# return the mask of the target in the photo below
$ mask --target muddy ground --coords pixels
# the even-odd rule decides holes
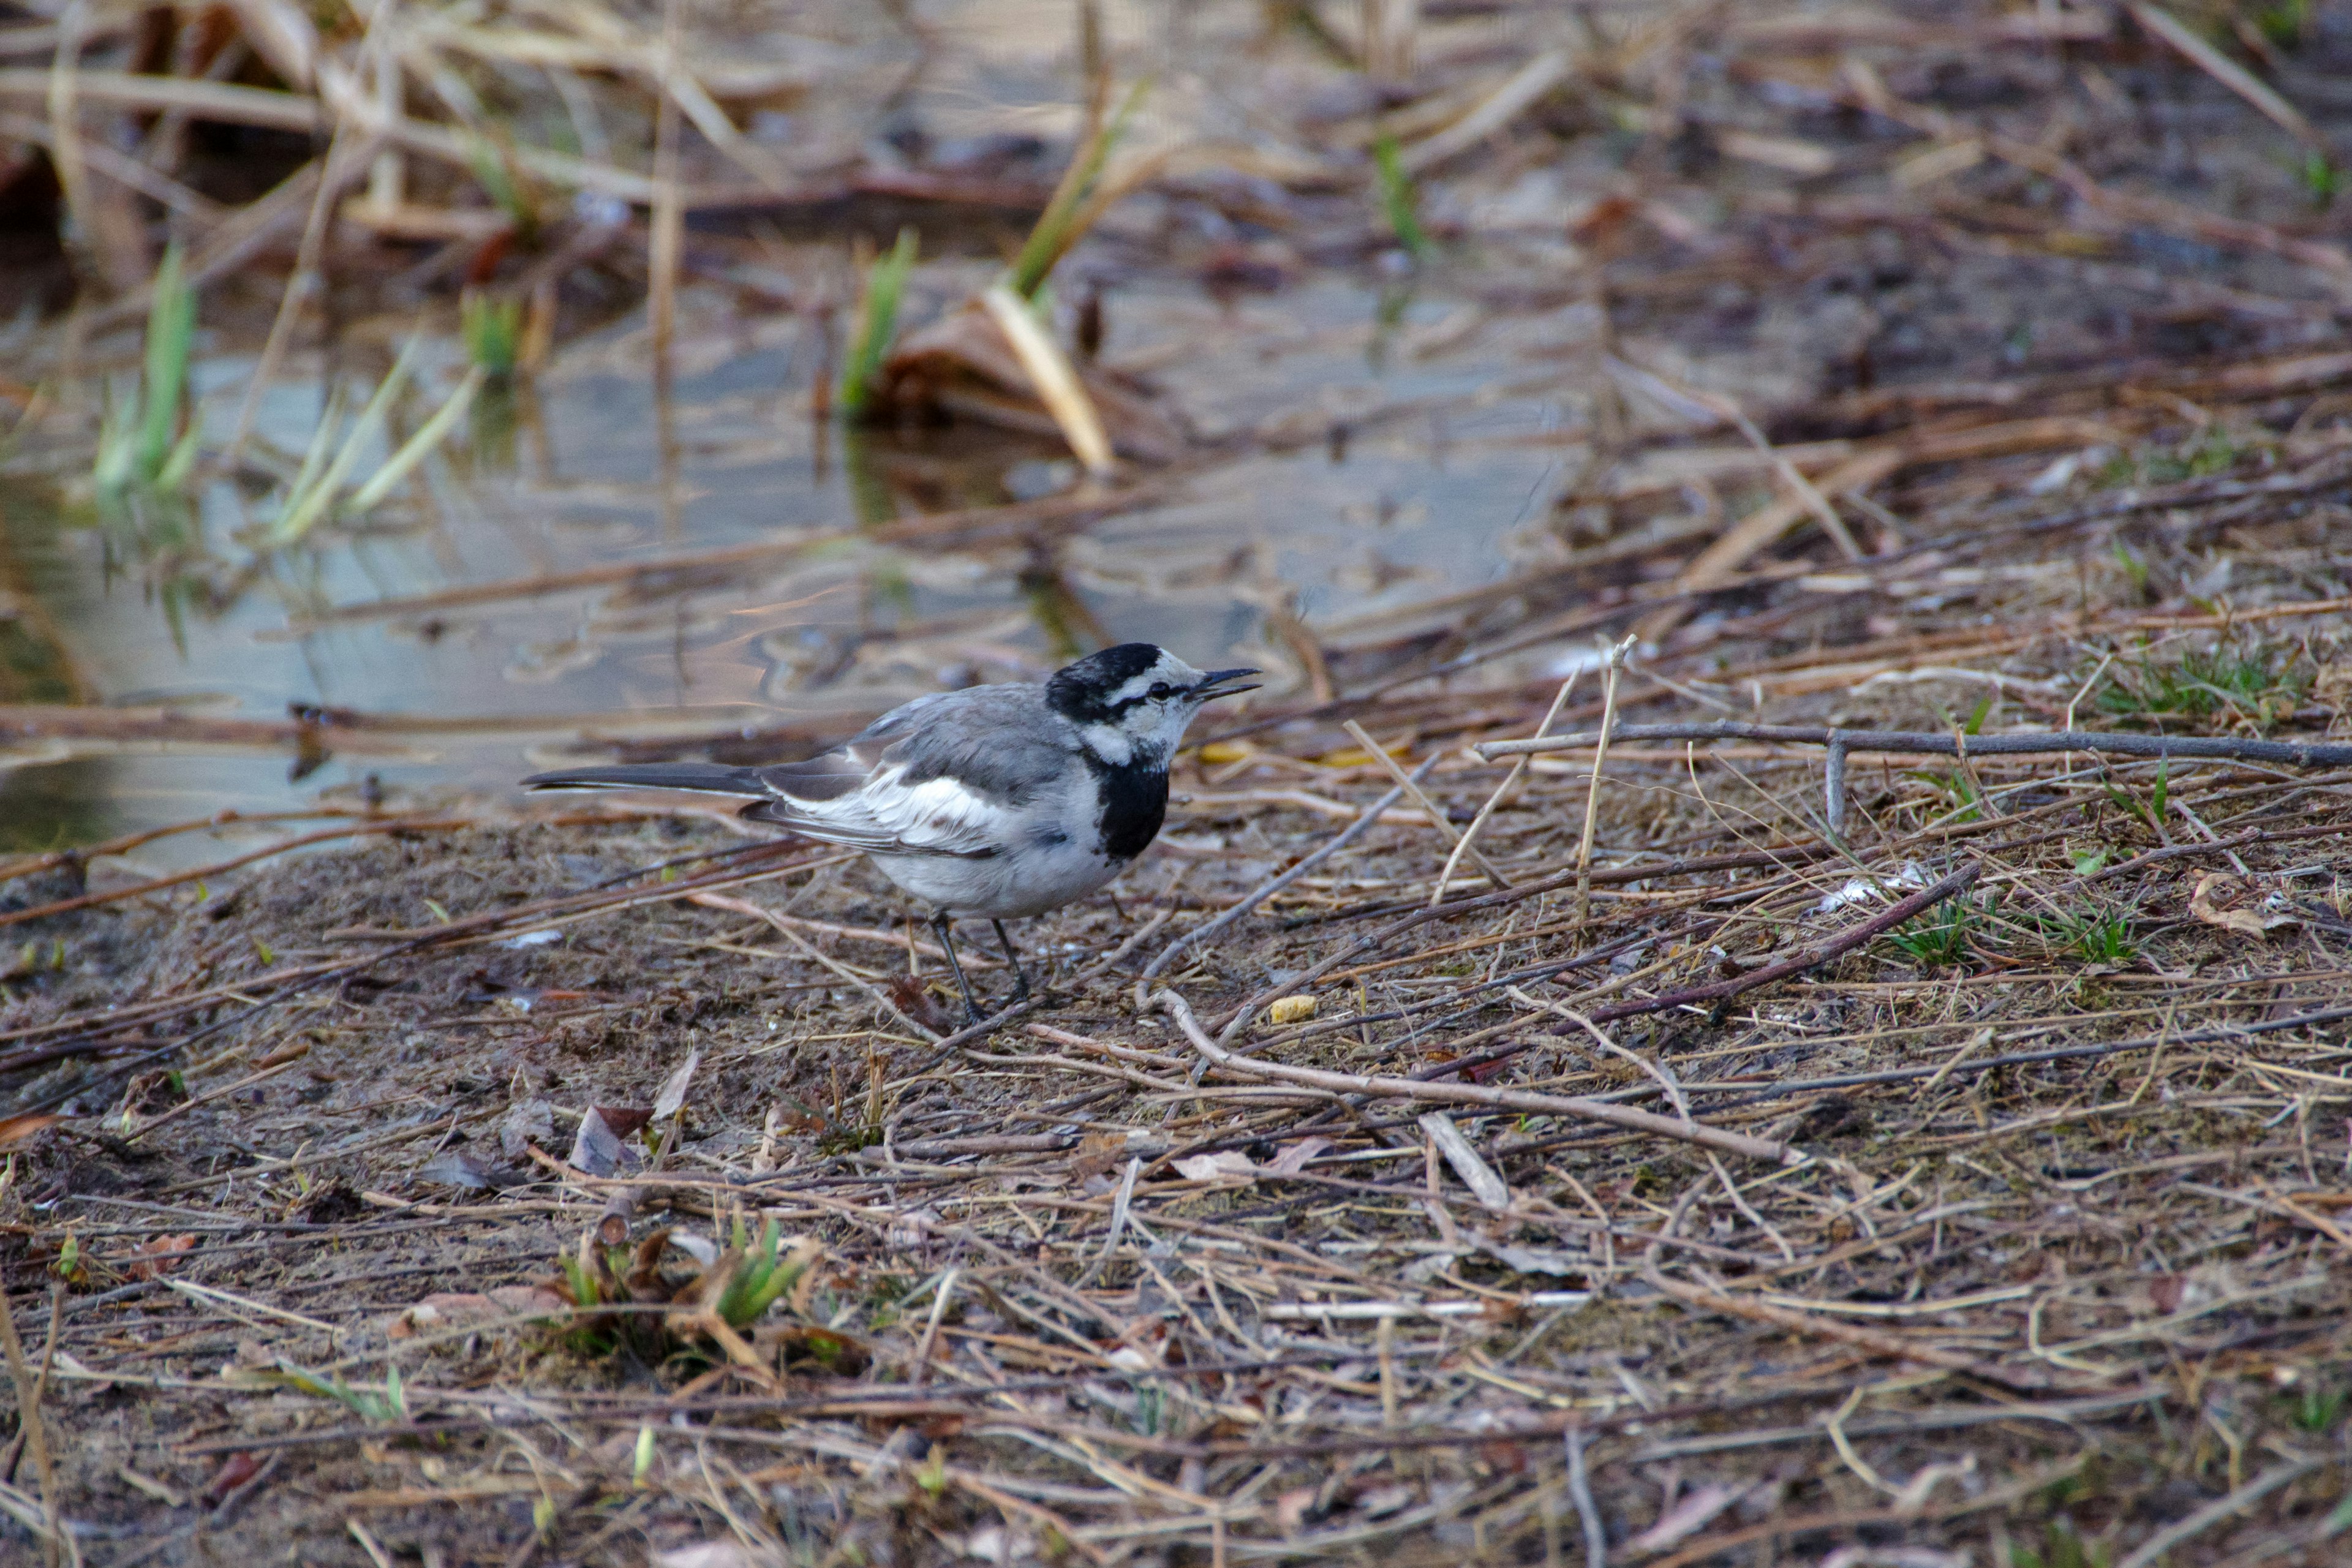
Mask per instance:
[[[1151,574],[1171,539],[1248,578],[1267,453],[1452,465],[1523,446],[1549,455],[1492,572],[1441,595],[1379,596],[1448,555],[1451,521],[1367,510],[1352,621],[1261,595],[1250,628],[1278,679],[1181,764],[1168,832],[1116,887],[1021,931],[1041,994],[966,1032],[927,931],[864,866],[698,816],[521,805],[425,787],[338,791],[288,855],[256,824],[187,831],[184,874],[121,846],[0,863],[0,1276],[11,1308],[0,1551],[10,1562],[734,1564],[1308,1561],[2050,1568],[2339,1563],[2351,1532],[2348,761],[2263,748],[2344,743],[2352,688],[2347,259],[2333,186],[2347,36],[2337,8],[2200,19],[2317,138],[2124,13],[1706,10],[1653,37],[1614,13],[1558,40],[1498,7],[1430,5],[1417,66],[1373,81],[1339,8],[1280,8],[1213,34],[1264,159],[1244,176],[1168,173],[1088,237],[1116,334],[1125,284],[1192,289],[1266,342],[1312,274],[1442,295],[1457,312],[1335,328],[1347,355],[1423,355],[1475,384],[1360,405],[1245,373],[1282,355],[1220,339],[1162,364],[1186,445],[1099,492],[1025,500],[946,461],[920,426],[892,433],[890,549],[1029,562],[1036,601]],[[1496,95],[1556,42],[1573,68],[1417,183],[1433,256],[1414,261],[1366,163],[1378,110],[1413,145]],[[1347,719],[1427,780],[1438,827],[1412,798],[1209,940],[1180,945],[1392,792]],[[873,696],[981,638],[947,615],[847,643]],[[1473,748],[1536,733],[1558,697],[1558,721],[1751,725],[1710,736],[1638,736],[1511,761]],[[567,750],[781,754],[811,734],[630,735],[600,724]],[[1757,724],[1914,731],[1851,759],[1834,815],[1819,742]],[[1504,374],[1539,370],[1549,415],[1477,424]],[[1969,742],[2070,727],[2107,735],[2053,754],[1991,755]],[[697,239],[713,273],[772,240],[714,221]],[[2229,741],[2235,756],[2156,760],[2128,749],[2151,735]],[[1589,648],[1637,632],[1643,645],[1611,685]],[[1000,1004],[1010,980],[974,931],[972,976]],[[617,615],[678,589],[618,579]],[[885,233],[898,206],[843,205]]]

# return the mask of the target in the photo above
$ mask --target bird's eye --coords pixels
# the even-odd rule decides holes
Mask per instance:
[[[1172,689],[1163,681],[1152,685],[1148,693],[1150,699],[1156,700],[1164,700],[1172,694]]]

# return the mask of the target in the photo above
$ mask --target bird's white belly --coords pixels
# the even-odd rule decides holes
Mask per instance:
[[[1001,854],[988,858],[964,858],[943,856],[871,856],[875,864],[888,879],[916,898],[953,916],[1005,919],[1035,916],[1089,894],[1109,882],[1126,865],[1072,841],[1050,846],[1026,845],[1016,854]]]

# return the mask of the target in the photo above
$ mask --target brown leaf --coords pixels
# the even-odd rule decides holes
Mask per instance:
[[[653,1118],[654,1112],[650,1108],[612,1107],[599,1105],[592,1108],[615,1137],[625,1139],[636,1133]]]
[[[2200,877],[2190,898],[2190,910],[2200,921],[2247,935],[2259,936],[2279,927],[2299,923],[2300,918],[2279,889],[2263,886],[2261,880],[2214,870]]]
[[[913,1020],[940,1034],[952,1033],[957,1022],[924,982],[916,976],[901,974],[892,978],[886,989],[893,1005]]]
[[[901,336],[884,366],[879,400],[903,414],[941,415],[1053,437],[1061,430],[1032,389],[1029,375],[998,323],[985,311],[976,308],[952,312]],[[1173,461],[1185,448],[1186,436],[1172,417],[1137,383],[1100,365],[1081,365],[1076,373],[1113,447],[1123,456],[1151,463]]]
[[[252,1453],[241,1450],[230,1454],[205,1487],[203,1495],[208,1506],[216,1506],[230,1492],[243,1485],[259,1472],[262,1466]]]
[[[65,1118],[59,1115],[44,1113],[26,1113],[0,1119],[0,1152],[22,1146],[47,1130],[60,1123]]]
[[[385,1331],[390,1339],[407,1339],[421,1333],[445,1331],[475,1324],[527,1316],[534,1319],[561,1316],[569,1303],[547,1284],[498,1287],[488,1293],[449,1292],[432,1294],[400,1313]]]
[[[128,1278],[136,1280],[156,1279],[171,1268],[180,1257],[194,1249],[197,1238],[194,1233],[155,1237],[134,1249],[123,1262]]]

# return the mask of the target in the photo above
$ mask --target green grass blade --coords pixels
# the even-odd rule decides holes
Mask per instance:
[[[405,441],[398,451],[350,498],[343,510],[346,515],[358,516],[378,505],[430,452],[438,447],[464,415],[489,375],[478,366],[471,369],[444,404]]]
[[[853,420],[864,416],[872,387],[895,333],[897,317],[906,279],[918,256],[918,237],[912,226],[901,228],[892,250],[874,263],[869,272],[856,335],[843,371],[836,401],[845,416]]]
[[[191,356],[194,319],[194,294],[185,285],[181,249],[176,243],[167,248],[153,285],[146,339],[142,405],[136,450],[136,475],[152,482],[163,468],[172,447]]]
[[[289,487],[281,515],[304,502],[315,486],[333,446],[333,433],[341,426],[347,397],[344,387],[338,384],[331,394],[296,476]]]
[[[1376,176],[1383,212],[1400,246],[1417,260],[1425,258],[1433,248],[1417,216],[1418,196],[1409,174],[1402,167],[1398,142],[1393,135],[1384,132],[1374,144]]]
[[[289,493],[288,505],[270,534],[273,544],[283,545],[299,541],[326,514],[373,435],[383,426],[392,399],[407,380],[410,363],[421,340],[412,338],[359,416],[349,427],[334,457],[308,489],[298,496]]]
[[[155,489],[165,493],[175,493],[184,489],[193,474],[202,447],[203,428],[197,410],[192,408],[187,427],[164,461],[154,480]]]
[[[111,495],[122,490],[129,483],[134,468],[136,451],[134,432],[125,427],[125,416],[111,396],[110,389],[101,382],[100,431],[93,473],[93,483],[101,495]]]
[[[1078,237],[1073,226],[1118,139],[1152,85],[1149,77],[1135,85],[1114,115],[1075,153],[1073,164],[1029,235],[1010,270],[1009,280],[1013,291],[1024,299],[1033,299],[1059,259]]]

